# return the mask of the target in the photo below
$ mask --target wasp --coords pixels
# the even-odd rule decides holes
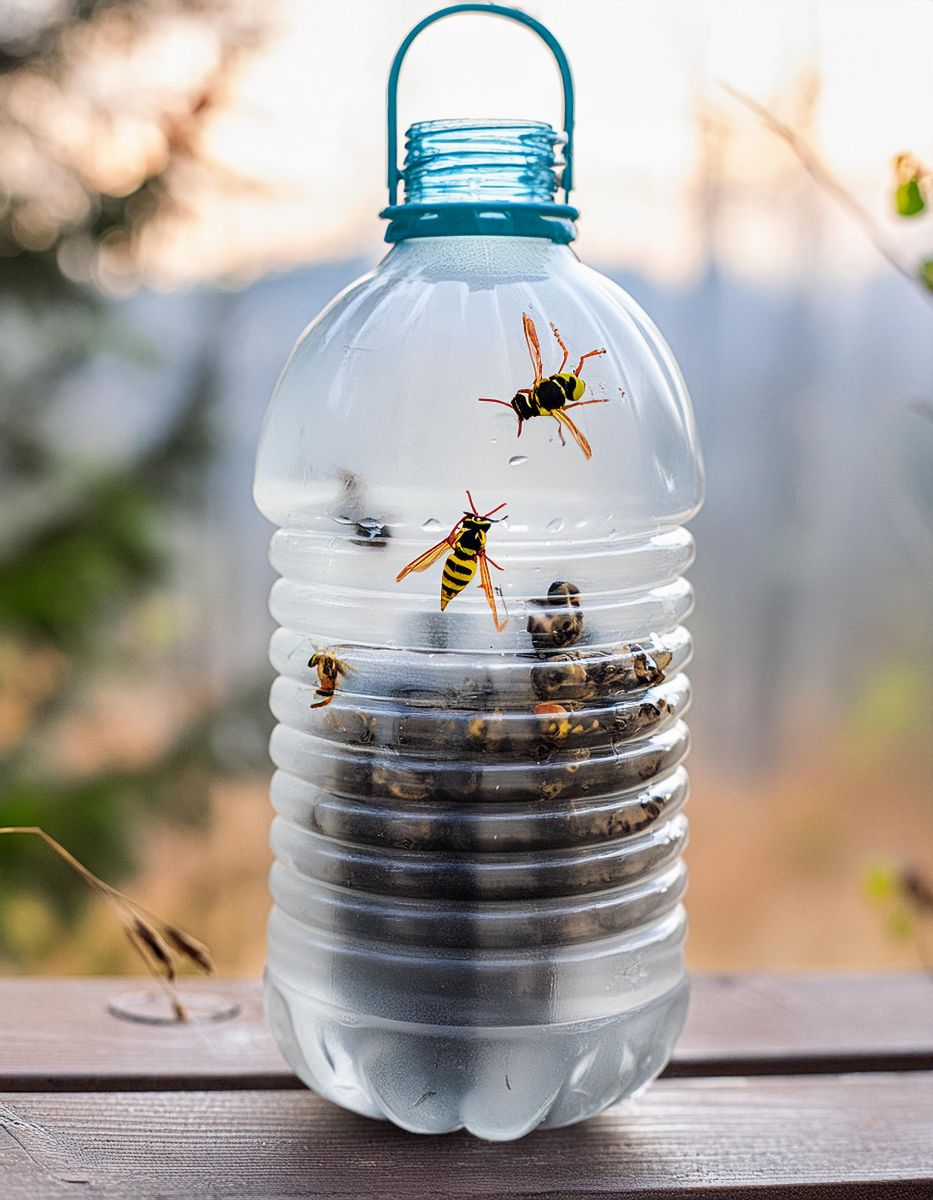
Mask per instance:
[[[312,709],[326,706],[330,704],[334,696],[340,676],[346,675],[354,670],[350,666],[331,652],[325,650],[314,653],[309,660],[308,667],[317,670],[319,685],[316,694],[325,698],[320,701],[311,705]]]
[[[570,353],[556,326],[552,322],[551,330],[563,353],[559,371],[544,377],[541,350],[535,323],[529,315],[523,312],[522,317],[524,333],[534,372],[534,381],[532,387],[519,389],[511,402],[489,398],[480,398],[480,402],[499,404],[513,409],[518,418],[518,436],[521,436],[523,422],[539,416],[553,416],[558,423],[560,439],[564,445],[564,427],[570,432],[588,460],[593,456],[589,442],[567,413],[571,409],[588,404],[606,403],[609,398],[582,399],[586,385],[580,376],[585,360],[606,353],[605,349],[592,350],[582,355],[573,372],[564,372]]]
[[[556,581],[549,587],[546,600],[533,600],[529,603],[540,609],[540,613],[532,612],[528,619],[526,628],[531,637],[535,650],[541,653],[571,645],[578,641],[583,633],[584,619],[580,601],[580,590],[572,582]]]
[[[505,502],[484,514],[479,514],[469,489],[466,493],[470,507],[457,522],[447,537],[407,565],[397,576],[397,583],[410,573],[424,571],[446,552],[447,556],[441,580],[440,608],[441,612],[469,584],[479,567],[481,584],[491,611],[496,630],[501,633],[508,621],[500,622],[497,611],[495,595],[489,571],[490,565],[501,571],[502,567],[491,559],[486,552],[487,534],[492,524],[505,519],[491,520],[493,514],[505,507]]]

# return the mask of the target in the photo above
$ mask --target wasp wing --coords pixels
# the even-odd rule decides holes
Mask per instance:
[[[523,312],[522,316],[524,333],[534,371],[534,382],[536,386],[543,377],[543,369],[541,351],[535,323],[528,314]]]
[[[497,632],[502,633],[509,621],[499,622],[496,603],[488,565],[485,554],[481,553],[479,557],[481,584],[489,605]]]
[[[445,552],[449,553],[453,548],[457,533],[462,522],[459,522],[449,537],[434,546],[407,565],[396,577],[396,581],[399,582],[412,572],[424,571],[440,558]]]
[[[557,420],[560,425],[568,430],[583,452],[585,457],[588,459],[592,458],[592,451],[589,442],[573,421],[565,412],[560,409],[553,409],[550,414]]]

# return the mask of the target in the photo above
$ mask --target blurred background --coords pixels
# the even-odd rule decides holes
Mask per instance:
[[[251,505],[252,458],[263,410],[293,341],[325,301],[383,255],[384,85],[391,57],[408,28],[435,6],[420,0],[6,0],[0,25],[0,825],[41,824],[98,873],[206,940],[225,973],[255,973],[262,967],[268,857],[268,526]],[[689,958],[695,968],[909,967],[931,961],[933,886],[933,298],[933,218],[898,215],[892,157],[903,150],[933,163],[933,5],[921,0],[834,3],[631,0],[533,0],[527,8],[552,28],[573,62],[578,90],[578,254],[627,288],[665,331],[691,387],[708,468],[708,502],[693,527],[698,542],[696,635]],[[469,15],[431,28],[413,47],[402,78],[401,119],[496,114],[559,120],[558,81],[545,49],[520,28]],[[30,839],[0,838],[0,968],[11,974],[139,970],[119,927],[65,867]],[[804,142],[799,153],[723,84],[760,102]],[[899,194],[904,213],[932,194],[922,180]]]

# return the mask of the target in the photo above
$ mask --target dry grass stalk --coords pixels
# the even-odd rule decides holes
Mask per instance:
[[[0,827],[0,835],[9,834],[29,835],[38,837],[78,874],[87,884],[107,901],[121,922],[129,940],[146,966],[166,990],[177,1021],[187,1021],[188,1014],[175,989],[176,957],[186,960],[205,973],[213,974],[214,966],[207,946],[176,927],[169,924],[105,882],[88,869],[57,841],[39,826],[13,827]]]
[[[802,166],[820,187],[838,203],[863,230],[879,252],[895,270],[915,284],[920,285],[928,299],[933,298],[931,291],[914,267],[904,261],[892,247],[873,218],[831,172],[812,148],[789,126],[758,101],[728,83],[721,82],[722,88],[757,117],[761,123],[788,145]]]

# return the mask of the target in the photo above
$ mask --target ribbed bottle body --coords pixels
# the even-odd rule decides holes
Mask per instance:
[[[275,687],[273,869],[267,981],[271,1024],[290,1062],[307,1082],[337,1103],[423,1132],[465,1127],[488,1138],[517,1137],[534,1126],[568,1124],[639,1088],[664,1067],[684,1014],[683,912],[689,635],[691,537],[682,525],[700,501],[701,475],[688,404],[678,373],[652,326],[615,286],[580,265],[568,249],[532,239],[462,238],[407,243],[325,312],[298,345],[269,410],[259,457],[256,500],[279,528],[272,540]],[[589,375],[589,394],[607,401],[576,412],[594,451],[591,461],[545,416],[528,422],[518,441],[514,413],[478,401],[530,385],[531,366],[522,332],[523,311],[538,324],[546,371],[557,370],[561,354],[551,321],[574,353],[605,347]],[[447,537],[467,506],[466,489],[484,512],[505,501],[507,518],[488,532],[501,633],[475,580],[440,611],[443,551],[433,568],[395,580],[407,563]],[[331,688],[308,663],[325,652],[345,667]]]

